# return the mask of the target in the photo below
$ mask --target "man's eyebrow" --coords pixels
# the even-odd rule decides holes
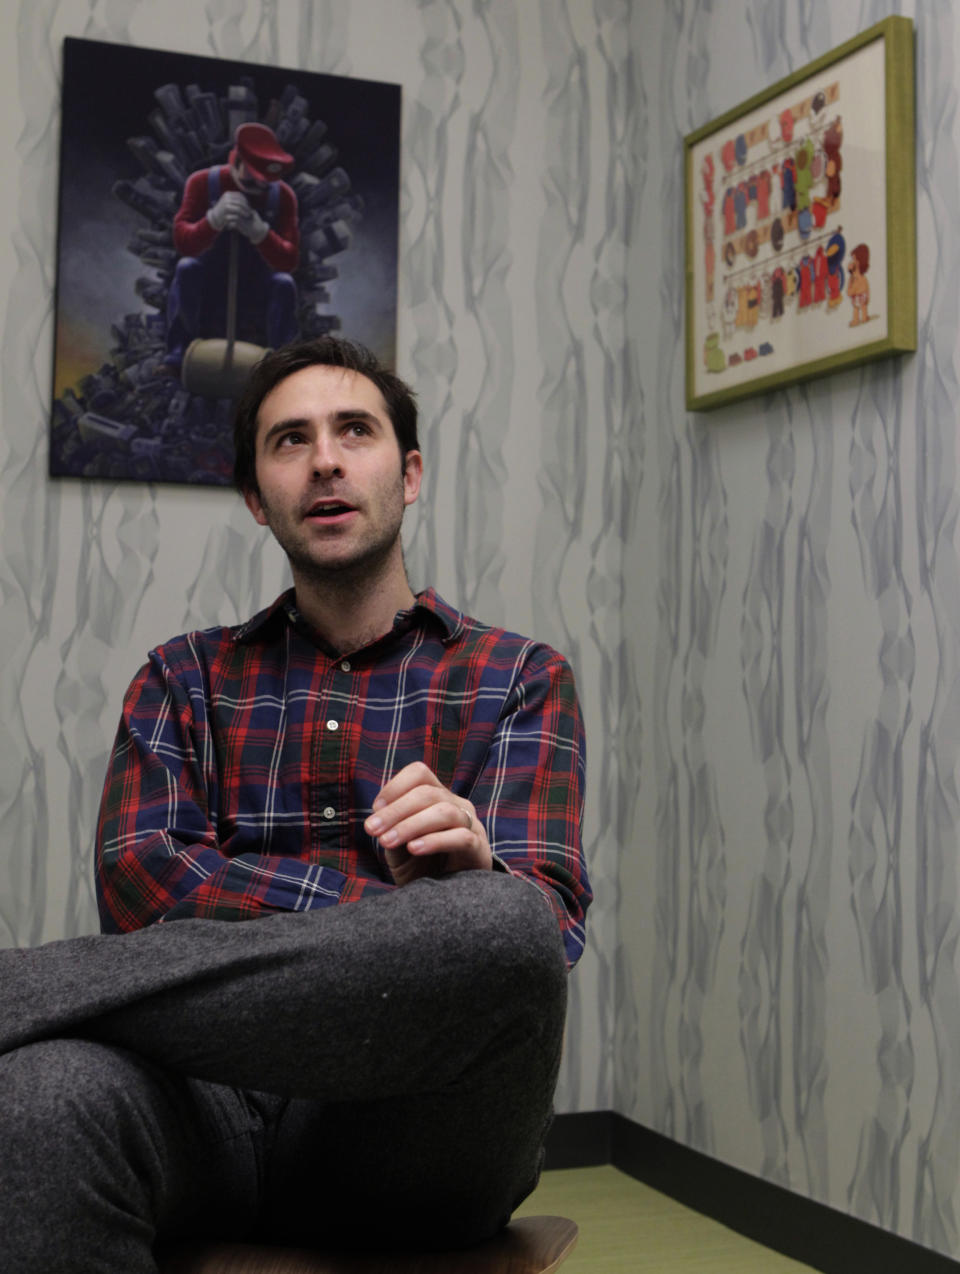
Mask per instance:
[[[368,423],[382,425],[382,420],[375,413],[363,408],[346,408],[338,411],[334,414],[333,418],[335,422],[340,423],[357,420],[364,421]]]

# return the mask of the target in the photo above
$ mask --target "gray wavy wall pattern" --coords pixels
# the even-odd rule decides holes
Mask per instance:
[[[0,944],[28,944],[96,928],[89,848],[101,780],[124,686],[154,642],[186,627],[241,619],[285,586],[284,562],[229,493],[48,481],[45,436],[51,357],[60,39],[72,35],[402,82],[404,92],[399,364],[420,390],[428,480],[408,528],[407,557],[415,585],[434,584],[469,611],[547,639],[570,655],[580,683],[591,755],[586,840],[597,895],[587,953],[575,976],[559,1110],[613,1109],[708,1153],[952,1255],[960,1257],[960,1022],[958,848],[960,613],[957,469],[960,261],[955,231],[960,169],[958,22],[951,2],[827,4],[826,0],[273,0],[26,0],[9,8],[0,127],[8,184],[0,258],[4,303],[0,423]],[[916,18],[919,352],[697,417],[683,411],[682,137],[686,133],[893,11]]]

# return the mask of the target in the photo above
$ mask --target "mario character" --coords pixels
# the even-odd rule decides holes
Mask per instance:
[[[231,241],[236,239],[235,338],[275,349],[298,336],[296,287],[292,275],[299,263],[298,201],[292,189],[280,178],[293,168],[294,158],[283,150],[271,128],[254,122],[238,126],[227,165],[198,170],[188,178],[173,229],[174,246],[180,255],[167,300],[167,367],[178,372],[187,346],[195,338],[223,337],[227,330],[228,268]]]
[[[826,201],[830,209],[834,209],[838,204],[842,185],[840,175],[842,168],[841,148],[843,137],[842,121],[839,115],[824,133],[822,146],[826,159],[825,173],[827,181],[826,190]]]
[[[848,266],[849,279],[847,290],[853,309],[853,317],[849,326],[854,326],[867,321],[870,292],[869,284],[865,276],[869,269],[870,258],[869,247],[865,244],[859,244],[852,251]]]
[[[845,239],[839,231],[829,238],[826,250],[827,268],[827,283],[828,308],[832,309],[841,303],[844,277],[843,258],[845,250]]]

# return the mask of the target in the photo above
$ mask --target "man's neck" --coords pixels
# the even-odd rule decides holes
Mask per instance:
[[[412,607],[416,599],[402,570],[385,577],[367,575],[362,579],[352,578],[349,572],[327,575],[322,581],[295,576],[296,605],[300,613],[334,650],[343,654],[358,650],[390,631],[397,612]]]

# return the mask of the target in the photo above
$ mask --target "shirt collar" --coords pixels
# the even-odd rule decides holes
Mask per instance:
[[[432,587],[417,594],[413,608],[396,613],[392,632],[404,631],[418,624],[433,624],[441,628],[444,645],[454,641],[462,634],[464,626],[464,614],[443,600]],[[240,644],[251,642],[258,637],[268,637],[272,629],[285,621],[293,625],[299,621],[294,589],[290,588],[266,608],[232,630],[233,642]]]
[[[426,615],[431,615],[444,631],[444,643],[455,641],[462,634],[464,627],[464,618],[463,613],[443,600],[434,588],[429,588],[417,594],[413,613],[422,612]]]

